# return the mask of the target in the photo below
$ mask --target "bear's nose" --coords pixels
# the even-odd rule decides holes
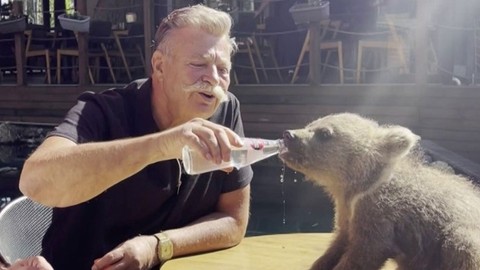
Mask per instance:
[[[289,130],[287,130],[283,132],[283,137],[285,141],[291,140],[294,139],[295,135]]]

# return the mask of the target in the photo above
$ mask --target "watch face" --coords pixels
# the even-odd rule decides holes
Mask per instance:
[[[162,233],[158,233],[160,234],[155,234],[155,236],[158,240],[157,253],[159,259],[162,263],[172,258],[173,254],[173,245],[171,241],[166,234]]]
[[[162,259],[167,260],[171,258],[172,256],[173,251],[172,249],[172,245],[168,243],[162,243]]]

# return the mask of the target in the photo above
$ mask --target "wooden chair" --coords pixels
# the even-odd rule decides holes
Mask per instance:
[[[260,83],[260,79],[258,74],[257,67],[255,62],[254,55],[255,55],[259,58],[260,58],[258,55],[259,51],[254,44],[256,44],[253,39],[254,38],[248,37],[239,37],[241,38],[236,38],[236,41],[238,48],[236,55],[236,59],[234,61],[234,67],[235,65],[236,63],[239,55],[246,54],[248,57],[250,65],[250,67],[254,75],[256,83]],[[234,69],[234,73],[235,83],[238,84],[239,82],[238,80],[237,69],[240,65],[236,65],[238,67]]]
[[[117,83],[116,77],[113,71],[113,69],[107,46],[114,42],[111,27],[111,22],[107,21],[94,21],[96,20],[90,22],[90,30],[89,34],[87,56],[89,60],[94,59],[95,61],[96,74],[98,79],[99,62],[100,58],[104,58],[107,64],[113,83]],[[79,57],[78,45],[71,47],[57,49],[57,83],[61,83],[61,62],[63,56],[68,56]],[[95,84],[95,81],[90,63],[88,69],[91,84]],[[77,37],[76,33],[74,37]]]
[[[132,80],[131,69],[139,66],[132,66],[127,60],[136,60],[140,59],[141,64],[142,64],[141,68],[145,70],[146,64],[144,56],[144,52],[142,48],[144,44],[144,29],[143,24],[139,23],[131,23],[126,30],[114,30],[113,35],[115,39],[115,43],[119,50],[109,51],[109,55],[112,57],[121,57],[126,72],[130,82]]]
[[[49,44],[47,30],[43,28],[35,27],[25,31],[25,35],[27,38],[25,50],[25,57],[27,61],[31,58],[43,57],[45,61],[45,73],[48,84],[51,84],[52,80],[51,79],[51,64],[50,60],[53,55],[52,51],[53,47],[53,43]]]
[[[356,83],[361,83],[361,78],[362,66],[364,57],[363,57],[366,50],[387,50],[387,56],[391,59],[386,59],[398,65],[400,74],[408,73],[409,69],[408,67],[408,63],[405,51],[407,47],[405,42],[399,34],[393,21],[391,16],[385,13],[385,18],[388,28],[388,32],[389,32],[386,36],[379,39],[377,38],[368,38],[359,40],[358,44],[357,55],[356,79]]]
[[[262,70],[266,80],[269,80],[267,69],[274,69],[278,78],[279,82],[282,83],[283,81],[283,77],[281,73],[281,69],[278,63],[277,58],[275,54],[275,42],[273,36],[269,33],[265,35],[264,34],[266,31],[266,25],[263,23],[259,23],[255,26],[259,34],[253,37],[255,42],[258,40],[257,44],[255,44],[260,58],[259,61]],[[270,59],[268,63],[272,65],[267,68],[263,61],[264,57],[267,61]]]
[[[344,74],[343,57],[342,40],[336,40],[336,37],[341,26],[341,21],[335,20],[326,20],[319,23],[321,27],[320,40],[320,50],[326,51],[326,56],[322,70],[325,70],[327,64],[330,58],[332,52],[337,51],[338,63],[339,80],[342,85],[344,82]],[[291,82],[292,84],[296,81],[298,73],[300,69],[304,59],[306,53],[310,51],[310,30],[308,30],[298,59],[296,65]]]
[[[75,43],[77,43],[73,46],[69,46],[67,45],[57,49],[56,54],[56,80],[58,84],[62,83],[62,60],[63,56],[69,56],[78,58],[79,56],[78,42],[78,38],[77,33],[74,33],[75,39]],[[88,71],[90,80],[92,84],[94,84],[94,80],[91,68],[88,65]],[[70,31],[66,31],[67,34]]]
[[[255,32],[257,31],[257,26],[254,12],[240,12],[236,15],[238,16],[238,21],[234,25],[232,32],[236,40],[238,46],[238,50],[235,57],[234,62],[234,73],[235,81],[238,85],[238,79],[236,70],[239,68],[244,68],[237,64],[239,56],[243,54],[247,54],[250,66],[254,74],[256,82],[260,84],[260,79],[258,73],[257,63],[260,65],[260,69],[262,69],[265,79],[268,80],[268,75],[266,71],[264,61],[263,61],[260,48],[255,36]]]

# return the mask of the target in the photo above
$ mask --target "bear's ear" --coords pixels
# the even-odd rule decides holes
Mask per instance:
[[[381,135],[380,140],[381,150],[385,157],[392,158],[399,158],[405,156],[410,150],[417,142],[421,138],[412,132],[407,128],[399,126],[385,126]]]

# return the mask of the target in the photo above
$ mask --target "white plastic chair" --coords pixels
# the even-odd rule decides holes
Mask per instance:
[[[40,255],[42,248],[42,240],[45,233],[51,222],[52,216],[52,210],[48,207],[35,202],[24,196],[22,196],[10,202],[0,213],[0,259],[9,264],[10,264],[21,258],[32,256]]]

